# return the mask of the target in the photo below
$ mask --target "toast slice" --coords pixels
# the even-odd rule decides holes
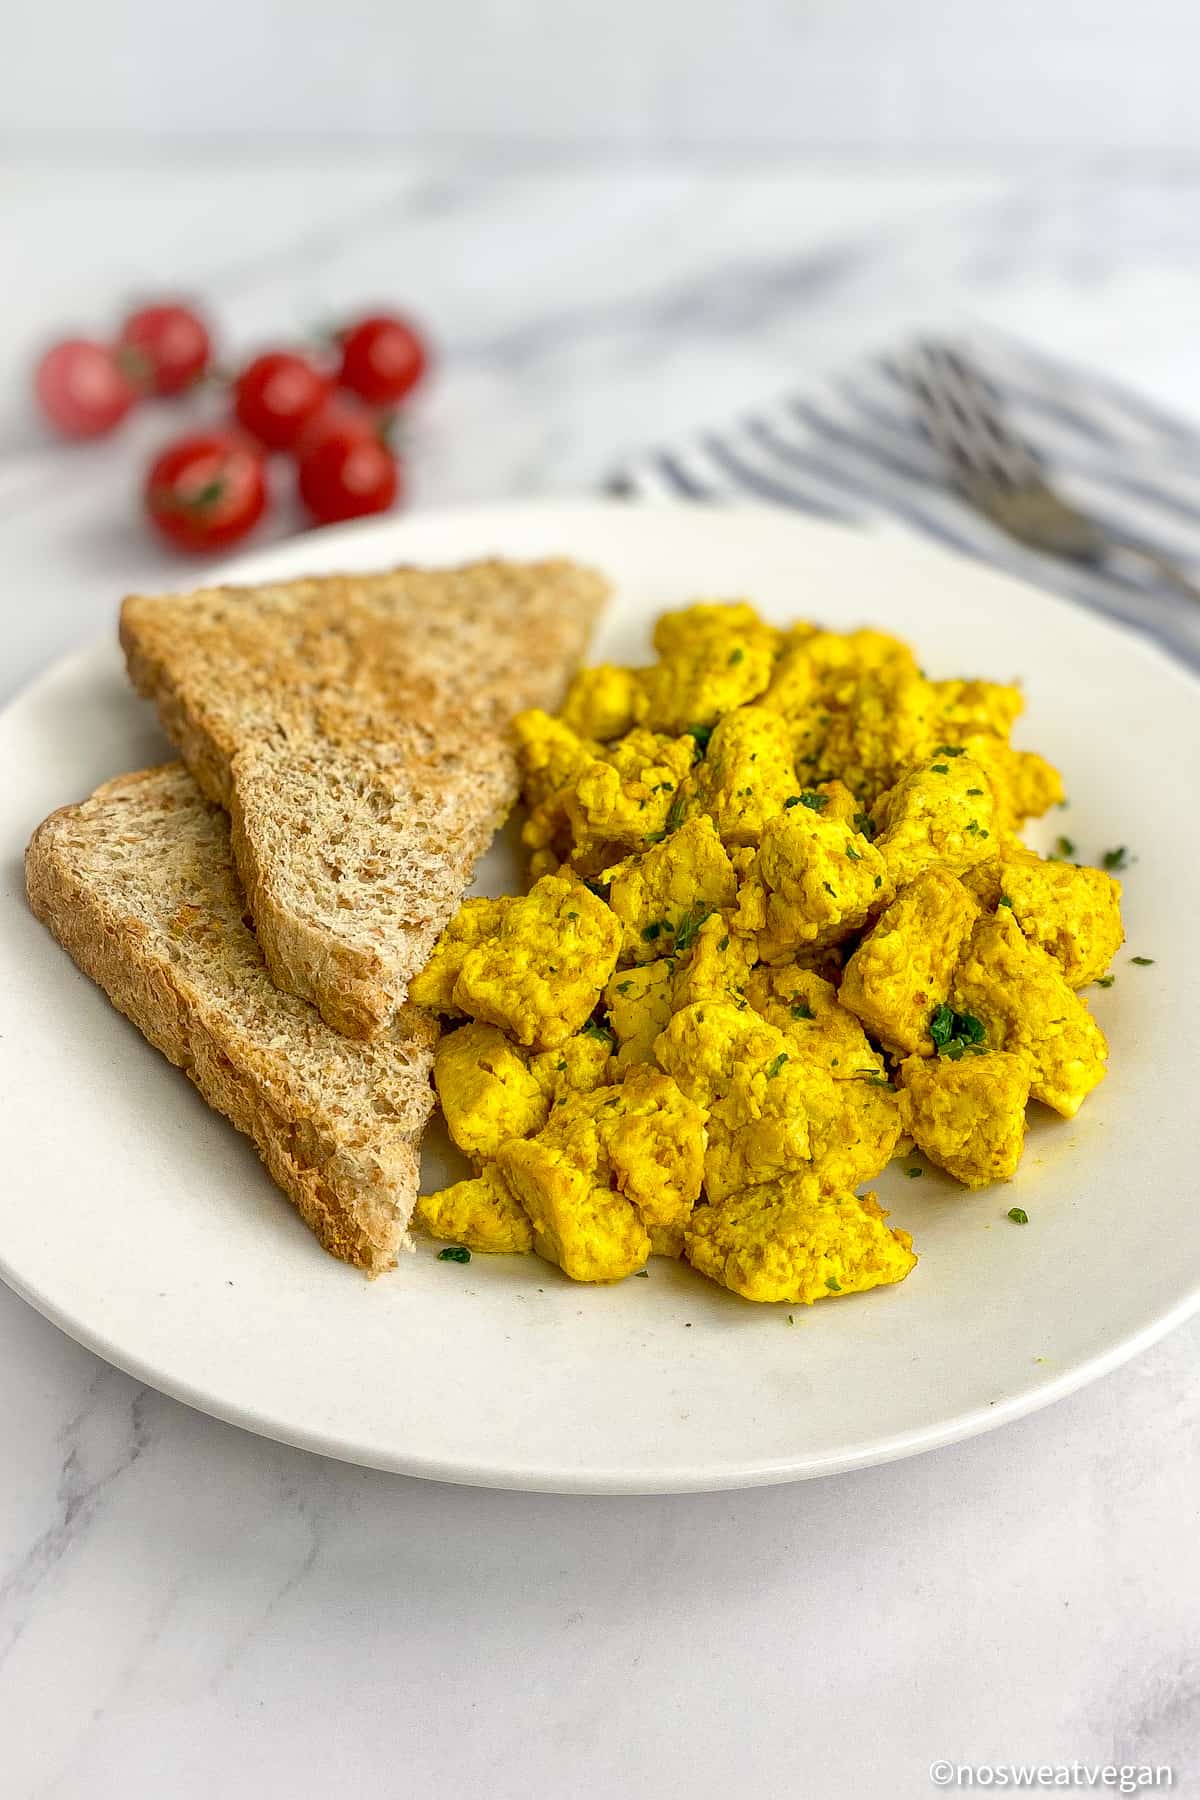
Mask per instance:
[[[327,1021],[350,1036],[369,1037],[387,1026],[469,881],[475,863],[515,800],[518,783],[508,725],[523,707],[556,708],[608,590],[601,576],[565,561],[522,564],[493,561],[447,570],[403,568],[380,574],[333,576],[252,588],[211,588],[186,596],[130,597],[122,609],[121,637],[134,686],[156,702],[163,725],[206,795],[230,811],[234,856],[266,963],[279,986],[314,1003]]]
[[[187,1074],[210,1104],[254,1140],[269,1171],[330,1253],[375,1274],[394,1265],[416,1199],[421,1135],[433,1104],[430,1074],[437,1027],[424,1015],[410,1008],[370,1044],[350,1040],[329,1027],[309,1004],[274,985],[244,916],[244,902],[234,869],[226,814],[204,798],[182,763],[110,780],[85,802],[57,810],[37,829],[26,853],[26,883],[32,910],[152,1044]]]

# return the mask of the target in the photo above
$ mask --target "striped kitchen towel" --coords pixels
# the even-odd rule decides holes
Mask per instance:
[[[1200,605],[1147,575],[1101,572],[1032,551],[996,530],[949,487],[943,465],[914,413],[902,370],[908,351],[902,347],[723,427],[647,452],[617,472],[610,487],[630,497],[767,502],[850,524],[887,516],[960,552],[991,563],[1124,621],[1200,671]],[[1175,559],[1192,575],[1200,570],[1200,430],[1091,370],[1079,370],[996,333],[955,333],[953,342],[994,386],[1014,427],[1043,457],[1049,478],[1064,494],[1126,542],[1146,544]]]

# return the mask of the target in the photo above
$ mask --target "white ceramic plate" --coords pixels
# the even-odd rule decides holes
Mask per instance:
[[[81,1342],[134,1375],[227,1421],[337,1457],[454,1482],[551,1490],[674,1491],[766,1483],[859,1467],[938,1446],[1019,1416],[1109,1370],[1185,1318],[1200,1300],[1200,1241],[1195,1192],[1195,1084],[1200,1056],[1195,910],[1200,864],[1191,793],[1200,765],[1200,687],[1149,646],[1066,604],[898,533],[852,534],[780,512],[591,503],[445,512],[302,538],[239,562],[238,578],[284,577],[323,568],[564,552],[605,568],[618,589],[594,652],[623,660],[642,657],[656,611],[698,595],[752,595],[773,620],[815,615],[838,627],[873,621],[914,639],[930,672],[1024,677],[1029,695],[1023,737],[1065,768],[1072,806],[1043,824],[1042,841],[1067,830],[1085,858],[1122,843],[1138,856],[1126,880],[1128,939],[1113,988],[1090,995],[1113,1048],[1110,1077],[1071,1124],[1038,1109],[1015,1184],[971,1196],[932,1172],[910,1181],[895,1164],[878,1185],[895,1221],[912,1230],[922,1261],[903,1285],[810,1308],[755,1307],[666,1262],[614,1288],[579,1288],[533,1257],[440,1263],[427,1245],[374,1285],[324,1255],[240,1139],[84,978],[25,909],[19,857],[32,828],[49,811],[116,773],[165,757],[150,711],[129,693],[112,637],[53,669],[0,718],[0,1133],[0,1272],[17,1291]],[[488,857],[481,886],[501,892],[514,876],[511,845]],[[1012,1204],[1028,1210],[1027,1227],[1008,1222]]]

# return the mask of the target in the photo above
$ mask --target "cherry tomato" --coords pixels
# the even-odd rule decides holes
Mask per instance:
[[[193,384],[204,372],[210,360],[211,348],[209,333],[202,319],[192,309],[176,304],[161,304],[143,308],[130,315],[122,325],[118,351],[125,351],[135,379],[140,379],[148,390],[159,395],[176,395]]]
[[[305,507],[318,523],[334,523],[388,510],[400,491],[400,473],[396,458],[378,436],[366,435],[357,427],[328,430],[299,462],[299,493]]]
[[[78,440],[102,436],[116,427],[139,397],[113,349],[92,340],[68,339],[50,347],[37,365],[34,380],[35,392],[42,411],[61,434]]]
[[[330,380],[302,356],[287,352],[273,352],[258,357],[243,370],[234,384],[234,406],[238,422],[268,448],[287,449],[293,446],[306,424],[324,407],[332,388]]]
[[[325,406],[304,425],[291,449],[298,462],[303,461],[324,439],[333,434],[347,434],[386,443],[386,419],[364,407],[352,396],[334,393]]]
[[[393,406],[402,399],[416,386],[427,366],[428,352],[423,338],[411,323],[396,315],[374,315],[356,322],[341,335],[342,363],[339,377],[341,384],[374,406]]]
[[[223,548],[241,539],[258,523],[267,506],[265,462],[257,446],[232,433],[195,434],[175,441],[154,461],[145,479],[144,498],[147,514],[158,531],[179,548],[200,552]]]

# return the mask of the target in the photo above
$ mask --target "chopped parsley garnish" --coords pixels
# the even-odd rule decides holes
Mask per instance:
[[[582,1035],[590,1037],[611,1047],[614,1041],[614,1035],[606,1026],[594,1019],[590,1019],[582,1028]]]
[[[838,1292],[842,1291],[840,1283],[834,1277],[830,1276],[825,1278],[825,1286],[831,1292]]]
[[[694,905],[680,921],[675,930],[674,950],[678,955],[690,948],[704,923],[717,910],[711,906]]]
[[[853,823],[856,830],[870,841],[874,839],[877,833],[877,827],[867,813],[859,812],[854,815]]]
[[[714,727],[701,725],[693,725],[688,727],[684,735],[690,735],[695,741],[698,761],[705,755]]]
[[[957,747],[946,745],[941,745],[935,750],[935,754],[950,757],[958,757],[964,754],[964,750],[962,746]]]
[[[836,892],[832,885],[827,881],[823,882],[823,886],[826,892],[836,899]]]
[[[565,915],[566,919],[571,920],[578,920],[579,916],[578,912],[575,910],[568,910]]]
[[[1125,846],[1121,846],[1105,852],[1102,858],[1102,867],[1109,872],[1124,869],[1127,865],[1127,851]]]
[[[931,766],[931,772],[946,774],[950,771],[947,764],[941,763],[936,763]]]
[[[731,941],[728,932],[719,942],[717,946],[718,952],[723,952],[728,949]]]
[[[847,846],[847,855],[850,860],[857,863],[862,860],[861,853],[857,852],[852,846]]]
[[[734,649],[731,653],[728,660],[730,666],[735,666],[739,664],[744,660],[745,652],[743,648],[739,646]]]
[[[438,1254],[438,1260],[466,1264],[471,1260],[471,1252],[468,1248],[461,1246],[449,1246],[442,1249]]]
[[[765,1075],[768,1080],[773,1079],[778,1076],[783,1066],[790,1060],[787,1052],[779,1052],[765,1068]]]
[[[938,1054],[956,1062],[965,1054],[979,1054],[984,1052],[985,1029],[981,1020],[968,1013],[959,1013],[944,1003],[933,1010],[929,1024],[929,1032]]]
[[[791,1017],[797,1020],[813,1020],[815,1016],[814,1012],[806,1002],[801,1001],[791,1005],[790,1009]]]
[[[801,796],[797,795],[795,796],[789,796],[784,803],[784,809],[789,810],[801,804]]]
[[[886,1076],[880,1074],[876,1069],[856,1071],[854,1078],[879,1087],[890,1088],[890,1083]]]
[[[636,1278],[649,1278],[649,1271],[643,1268],[634,1272]]]
[[[1055,839],[1055,848],[1058,855],[1064,858],[1073,858],[1076,851],[1076,846],[1074,841],[1068,837],[1061,835]]]
[[[666,927],[664,921],[653,921],[642,929],[642,938],[646,941],[653,942],[660,937]]]
[[[999,897],[998,905],[1013,908],[1013,902],[1010,896],[1003,894]]]
[[[682,791],[677,793],[668,811],[665,822],[665,833],[669,834],[677,830],[682,822],[687,799]]]
[[[1152,966],[1155,960],[1144,956],[1136,955],[1130,959],[1133,964],[1140,966]]]
[[[1105,988],[1110,988],[1113,984],[1115,980],[1115,975],[1110,973],[1096,978],[1096,985]]]
[[[585,887],[595,896],[602,899],[606,899],[608,889],[607,885],[598,881],[589,879],[584,882]]]
[[[632,989],[634,984],[632,980],[625,980],[617,984],[616,988],[616,992],[623,995],[629,993]]]
[[[982,797],[984,790],[977,787],[973,787],[966,790],[966,792],[968,797]]]
[[[922,1177],[924,1172],[922,1168],[918,1166],[906,1168],[905,1173],[908,1178],[913,1179]]]
[[[1007,1216],[1012,1222],[1023,1225],[1029,1223],[1027,1211],[1020,1207],[1014,1206],[1008,1210]]]
[[[800,796],[800,803],[806,808],[815,812],[823,812],[829,802],[829,796],[806,789]]]

